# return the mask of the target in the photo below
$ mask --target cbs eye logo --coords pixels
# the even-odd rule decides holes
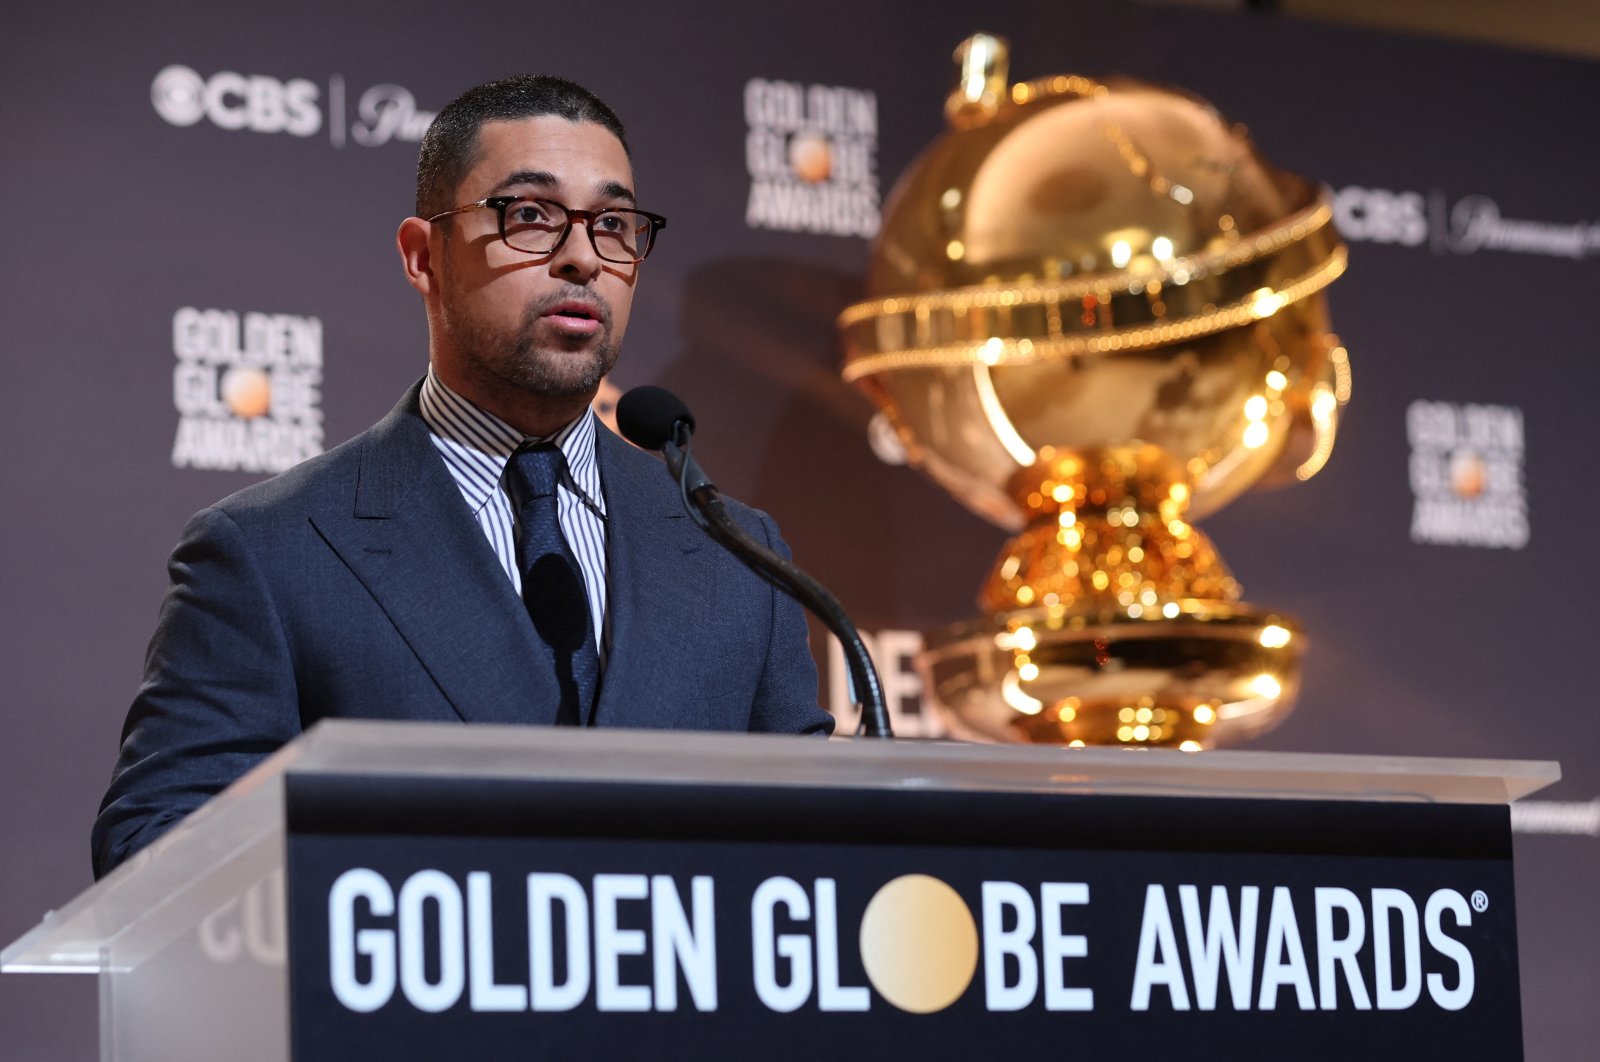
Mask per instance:
[[[1425,242],[1429,232],[1424,198],[1420,193],[1409,191],[1396,192],[1384,189],[1348,186],[1338,190],[1333,197],[1333,208],[1337,229],[1348,239],[1415,247]]]
[[[283,132],[302,137],[314,135],[322,127],[322,115],[318,105],[319,89],[314,83],[303,79],[282,80],[264,75],[245,75],[223,70],[206,79],[188,67],[174,64],[159,71],[151,85],[151,102],[158,115],[169,124],[181,127],[192,126],[205,119],[221,129],[271,133]]]

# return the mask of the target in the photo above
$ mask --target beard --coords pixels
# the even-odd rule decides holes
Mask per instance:
[[[448,295],[441,302],[443,328],[452,346],[462,355],[462,368],[490,392],[510,388],[547,398],[570,399],[591,395],[616,362],[617,351],[612,332],[612,311],[605,298],[589,288],[573,285],[538,298],[528,305],[514,331],[498,331],[463,311]],[[594,336],[564,333],[540,320],[555,305],[577,297],[593,304],[602,327]]]

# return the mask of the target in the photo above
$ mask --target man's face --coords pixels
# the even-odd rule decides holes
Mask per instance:
[[[614,363],[628,320],[638,265],[602,261],[581,223],[575,223],[561,246],[550,254],[529,254],[512,249],[500,239],[496,210],[485,208],[457,214],[438,223],[442,245],[435,243],[441,321],[455,376],[479,395],[514,397],[513,392],[560,399],[590,396]],[[479,159],[458,187],[454,206],[497,195],[535,196],[581,210],[634,206],[631,168],[621,141],[599,124],[544,117],[486,123],[479,132]]]

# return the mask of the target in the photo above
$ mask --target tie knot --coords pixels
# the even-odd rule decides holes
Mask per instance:
[[[514,503],[520,508],[527,500],[554,496],[566,469],[565,455],[555,444],[548,442],[525,442],[514,452],[508,465],[507,479]]]

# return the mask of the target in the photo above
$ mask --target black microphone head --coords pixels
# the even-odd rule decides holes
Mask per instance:
[[[673,393],[661,387],[647,385],[634,388],[625,393],[617,403],[616,412],[618,426],[624,438],[639,447],[654,451],[660,451],[666,443],[675,439],[678,424],[683,423],[691,433],[696,424],[686,405]]]

